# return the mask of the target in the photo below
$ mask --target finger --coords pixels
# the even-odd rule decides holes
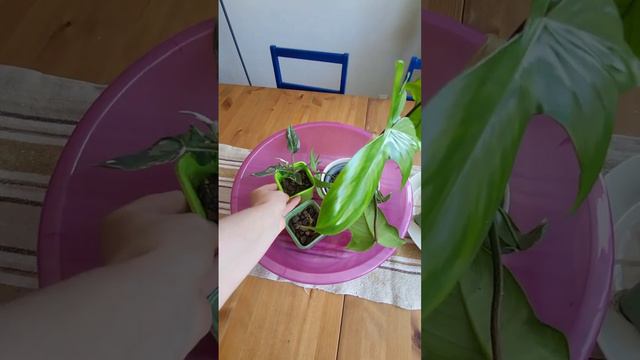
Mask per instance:
[[[152,194],[141,198],[135,201],[129,205],[130,208],[134,208],[138,210],[150,213],[163,214],[171,214],[184,213],[188,209],[185,197],[181,191],[171,191],[169,192]]]
[[[295,208],[300,202],[301,200],[302,199],[298,196],[289,200],[285,207],[285,210],[283,215],[285,215]]]
[[[277,185],[275,183],[271,183],[261,186],[254,191],[262,191],[260,190],[269,191],[273,191],[278,190]]]

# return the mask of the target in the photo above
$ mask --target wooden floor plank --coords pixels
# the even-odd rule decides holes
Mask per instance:
[[[9,302],[27,294],[34,291],[33,289],[19,287],[0,284],[0,304]]]
[[[333,121],[353,125],[361,128],[365,127],[367,115],[368,98],[361,96],[348,96],[333,94],[304,91],[289,90],[221,84],[219,88],[219,96],[220,142],[238,147],[252,149],[270,135],[291,125],[316,121]]]
[[[338,360],[364,359],[371,360],[400,359],[421,359],[421,320],[420,311],[407,311],[391,305],[381,304],[351,296],[345,296]],[[393,336],[393,342],[388,338]]]
[[[521,24],[528,16],[530,10],[531,0],[465,0],[464,12],[462,19],[465,24],[487,34],[493,34],[502,38],[508,38]]]
[[[614,129],[614,133],[622,135],[632,136],[636,136],[640,137],[640,88],[635,88],[622,96],[620,101],[615,125]]]
[[[371,133],[378,134],[385,128],[388,118],[390,107],[390,100],[385,100],[370,98],[368,101],[365,129]],[[412,109],[414,102],[408,100],[403,110],[403,114],[407,114]]]
[[[217,2],[209,0],[191,0],[187,2],[172,0],[121,0],[99,1],[75,0],[6,0],[0,2],[0,64],[31,68],[50,74],[104,84],[110,82],[127,67],[153,47],[177,32],[206,19],[217,18]]]
[[[461,22],[464,10],[464,6],[465,0],[422,0],[422,8],[439,14],[449,16]]]
[[[289,284],[262,279],[249,276],[236,291],[228,303],[220,312],[221,332],[220,360],[262,359],[266,360],[335,359],[337,353],[344,296],[317,290],[308,290]]]

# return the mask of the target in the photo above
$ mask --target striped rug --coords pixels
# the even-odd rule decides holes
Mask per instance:
[[[103,86],[45,75],[35,71],[0,65],[0,302],[12,299],[38,287],[36,260],[36,245],[40,211],[49,179],[62,149],[75,126],[85,111],[102,90]]]

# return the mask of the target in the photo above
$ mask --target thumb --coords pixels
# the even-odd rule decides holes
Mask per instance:
[[[299,196],[289,200],[285,207],[285,209],[283,215],[283,216],[287,214],[292,210],[300,203],[301,199]]]
[[[187,211],[187,204],[184,196],[181,191],[170,191],[170,192],[151,194],[153,195],[148,195],[137,200],[130,204],[130,208],[132,208],[146,213],[167,214],[172,214],[183,213]]]

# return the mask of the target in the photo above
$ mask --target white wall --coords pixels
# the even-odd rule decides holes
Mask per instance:
[[[253,86],[275,87],[275,81],[269,48],[271,44],[283,47],[343,53],[349,53],[349,61],[346,90],[348,94],[376,97],[389,94],[393,79],[393,67],[396,59],[404,59],[407,64],[412,55],[420,56],[420,0],[413,0],[225,0],[225,5]],[[339,88],[339,65],[280,58],[283,80],[324,87]],[[248,84],[243,71],[226,21],[221,8],[219,8],[219,40],[220,58],[219,79],[220,83]]]

